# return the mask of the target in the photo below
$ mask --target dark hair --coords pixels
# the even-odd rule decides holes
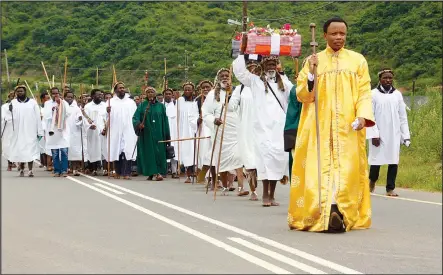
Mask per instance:
[[[156,96],[163,96],[163,94],[161,93],[157,93]]]
[[[40,98],[41,100],[45,98],[46,95],[50,95],[46,92],[47,91],[43,92],[40,94]]]
[[[53,90],[57,90],[58,93],[60,93],[60,91],[58,87],[53,87],[49,90],[51,91],[51,94]]]
[[[64,95],[66,97],[67,94],[71,93],[73,96],[74,97],[75,96],[73,92],[69,91],[66,91]]]
[[[90,94],[91,98],[93,96],[98,92],[103,92],[99,89],[92,89],[91,92],[91,96]]]
[[[324,33],[327,33],[328,28],[330,24],[334,22],[343,23],[347,26],[345,27],[348,28],[348,23],[347,25],[346,21],[339,17],[336,17],[332,18],[328,20],[324,23],[323,28]]]

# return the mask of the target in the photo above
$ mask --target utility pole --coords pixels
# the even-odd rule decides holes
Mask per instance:
[[[186,49],[185,51],[185,63],[184,67],[185,71],[185,82],[189,81],[188,80],[188,69],[189,71],[188,62],[188,53]]]

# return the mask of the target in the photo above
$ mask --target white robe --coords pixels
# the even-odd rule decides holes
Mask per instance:
[[[220,92],[220,100],[218,103],[215,98],[215,90],[210,90],[202,107],[202,114],[204,122],[208,127],[212,124],[213,130],[211,137],[213,144],[215,141],[215,148],[213,158],[213,165],[217,166],[218,162],[218,158],[223,127],[225,127],[223,135],[223,140],[220,161],[220,172],[224,172],[233,170],[244,167],[243,165],[238,146],[238,133],[237,129],[238,123],[238,112],[228,106],[226,116],[226,121],[219,127],[217,137],[215,138],[217,127],[214,123],[215,118],[219,118],[225,101],[226,92],[222,89]],[[224,120],[224,114],[222,114],[221,119]]]
[[[239,115],[238,135],[239,141],[239,148],[241,155],[243,164],[246,169],[256,169],[256,158],[254,144],[253,127],[255,122],[256,116],[253,99],[253,94],[250,88],[244,85],[242,91],[239,84],[233,92],[232,96],[229,102],[230,107],[238,111]]]
[[[12,115],[10,111],[9,110],[9,103],[6,103],[1,106],[1,120],[2,142],[2,154],[4,158],[8,160],[9,158],[10,145],[13,133],[12,120]]]
[[[46,128],[47,126],[47,121],[45,121],[44,117],[45,111],[44,104],[43,107],[40,108],[41,116],[41,122],[44,135],[44,137],[40,140],[39,144],[40,148],[40,152],[47,155],[52,156],[52,153],[50,149],[46,148],[46,139],[48,135]]]
[[[202,169],[203,165],[209,166],[210,165],[210,161],[212,150],[212,142],[211,138],[206,138],[208,139],[203,139],[197,140],[197,146],[196,150],[198,151],[198,169]],[[212,130],[206,123],[202,122],[201,124],[197,129],[197,137],[212,137]],[[200,127],[200,132],[199,134],[198,130]]]
[[[175,105],[172,99],[169,103],[165,102],[164,103],[168,120],[169,127],[171,140],[173,140],[177,139],[177,112],[176,103]],[[178,160],[178,142],[171,142],[171,146],[173,146],[175,155],[174,160]],[[170,162],[170,159],[168,159],[167,162]]]
[[[410,139],[410,134],[409,130],[405,105],[401,92],[397,90],[389,94],[385,94],[376,89],[372,89],[372,96],[373,108],[376,125],[366,129],[366,135],[369,140],[369,150],[368,163],[372,165],[399,164],[400,145],[403,140]],[[379,147],[375,147],[370,140],[373,138],[380,138],[381,142]]]
[[[66,111],[66,115],[65,119],[66,125],[62,131],[58,131],[57,129],[54,129],[54,134],[51,136],[49,136],[49,132],[51,128],[52,119],[53,113],[52,108],[58,105],[54,100],[45,101],[43,118],[45,125],[46,149],[56,149],[69,148],[70,144],[70,129],[67,124],[70,114],[70,109],[69,104],[65,101],[61,99],[61,104],[63,104]],[[69,149],[68,154],[69,156]]]
[[[179,128],[178,139],[193,138],[197,130],[197,120],[199,116],[197,102],[193,101],[186,101],[184,97],[180,97],[177,102],[178,106],[178,111],[177,118],[179,121]],[[188,140],[186,141],[181,141],[179,147],[180,164],[182,164],[186,167],[192,166],[194,163],[194,140]]]
[[[274,82],[269,83],[275,94],[274,96],[268,86],[268,93],[265,92],[265,83],[256,75],[249,72],[246,67],[243,55],[239,55],[233,62],[233,70],[236,77],[240,82],[246,86],[250,87],[254,94],[254,107],[256,111],[256,118],[254,124],[253,133],[256,156],[257,180],[280,180],[284,175],[289,176],[288,156],[284,149],[284,143],[283,134],[290,91],[293,85],[286,77],[282,77],[284,85],[284,91],[278,90],[278,84]],[[278,98],[280,105],[275,97]]]
[[[87,152],[86,139],[86,135],[82,129],[83,121],[77,118],[82,117],[82,112],[75,101],[69,106],[70,111],[69,111],[71,115],[67,118],[67,127],[69,127],[70,135],[70,143],[68,155],[68,161],[82,161],[82,144],[83,148],[84,160],[87,161],[86,152]]]
[[[9,154],[10,152],[9,160],[12,162],[30,162],[40,158],[40,151],[38,141],[38,136],[43,136],[43,132],[40,117],[40,111],[37,103],[33,98],[24,103],[19,103],[16,99],[12,100],[14,123],[14,129],[11,140]]]
[[[105,102],[100,102],[100,104],[96,104],[92,101],[85,105],[84,110],[87,116],[91,119],[93,124],[97,127],[95,130],[90,129],[91,125],[85,117],[83,117],[84,132],[86,133],[86,142],[88,145],[88,160],[91,162],[95,162],[103,160],[107,155],[107,138],[101,134],[105,126],[106,120],[107,119],[106,106],[107,106]]]
[[[120,99],[117,95],[110,99],[111,110],[110,115],[111,122],[110,125],[110,147],[110,162],[118,161],[121,153],[124,152],[126,160],[136,160],[137,154],[137,150],[134,150],[137,140],[137,136],[135,133],[133,126],[132,119],[137,107],[135,101],[129,98],[129,94],[125,94],[124,98]],[[105,157],[109,162],[107,153],[106,153]],[[105,107],[108,107],[109,102],[108,100]]]

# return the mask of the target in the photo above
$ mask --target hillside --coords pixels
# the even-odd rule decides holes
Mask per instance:
[[[44,61],[50,77],[55,74],[56,82],[60,82],[65,56],[70,60],[68,78],[74,83],[95,84],[96,67],[100,68],[99,83],[108,89],[111,83],[111,65],[116,65],[118,80],[123,80],[134,92],[141,85],[145,70],[149,71],[149,84],[159,87],[164,71],[163,59],[167,58],[169,85],[176,88],[184,81],[185,49],[188,53],[189,80],[196,82],[204,78],[213,79],[218,68],[230,66],[230,40],[236,27],[226,23],[228,19],[240,20],[242,3],[238,2],[1,2],[2,42],[1,49],[7,49],[10,70],[13,78],[21,77],[42,83],[46,82],[39,62]],[[323,22],[333,16],[339,16],[348,21],[349,31],[347,47],[362,53],[367,57],[374,85],[377,81],[376,72],[382,67],[391,65],[397,73],[398,86],[410,87],[413,78],[417,78],[417,90],[425,90],[427,86],[440,85],[442,76],[442,3],[434,2],[277,2],[252,2],[248,4],[249,19],[257,25],[268,25],[278,27],[285,23],[290,23],[298,29],[303,39],[302,59],[309,54],[309,23],[316,22],[321,49],[325,46],[321,33]],[[284,64],[287,71],[293,74],[293,66],[290,59],[286,57]],[[5,80],[5,63],[2,59],[2,79]]]

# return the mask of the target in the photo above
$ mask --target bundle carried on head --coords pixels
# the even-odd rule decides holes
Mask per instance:
[[[258,54],[266,56],[270,55],[300,57],[301,53],[301,35],[298,34],[296,29],[292,29],[290,24],[285,24],[279,29],[272,29],[269,24],[266,28],[260,27],[256,27],[251,24],[251,28],[246,35],[248,37],[246,50],[245,53],[252,54]],[[232,56],[234,57],[238,54],[240,47],[241,49],[242,34],[238,33],[232,41]]]

